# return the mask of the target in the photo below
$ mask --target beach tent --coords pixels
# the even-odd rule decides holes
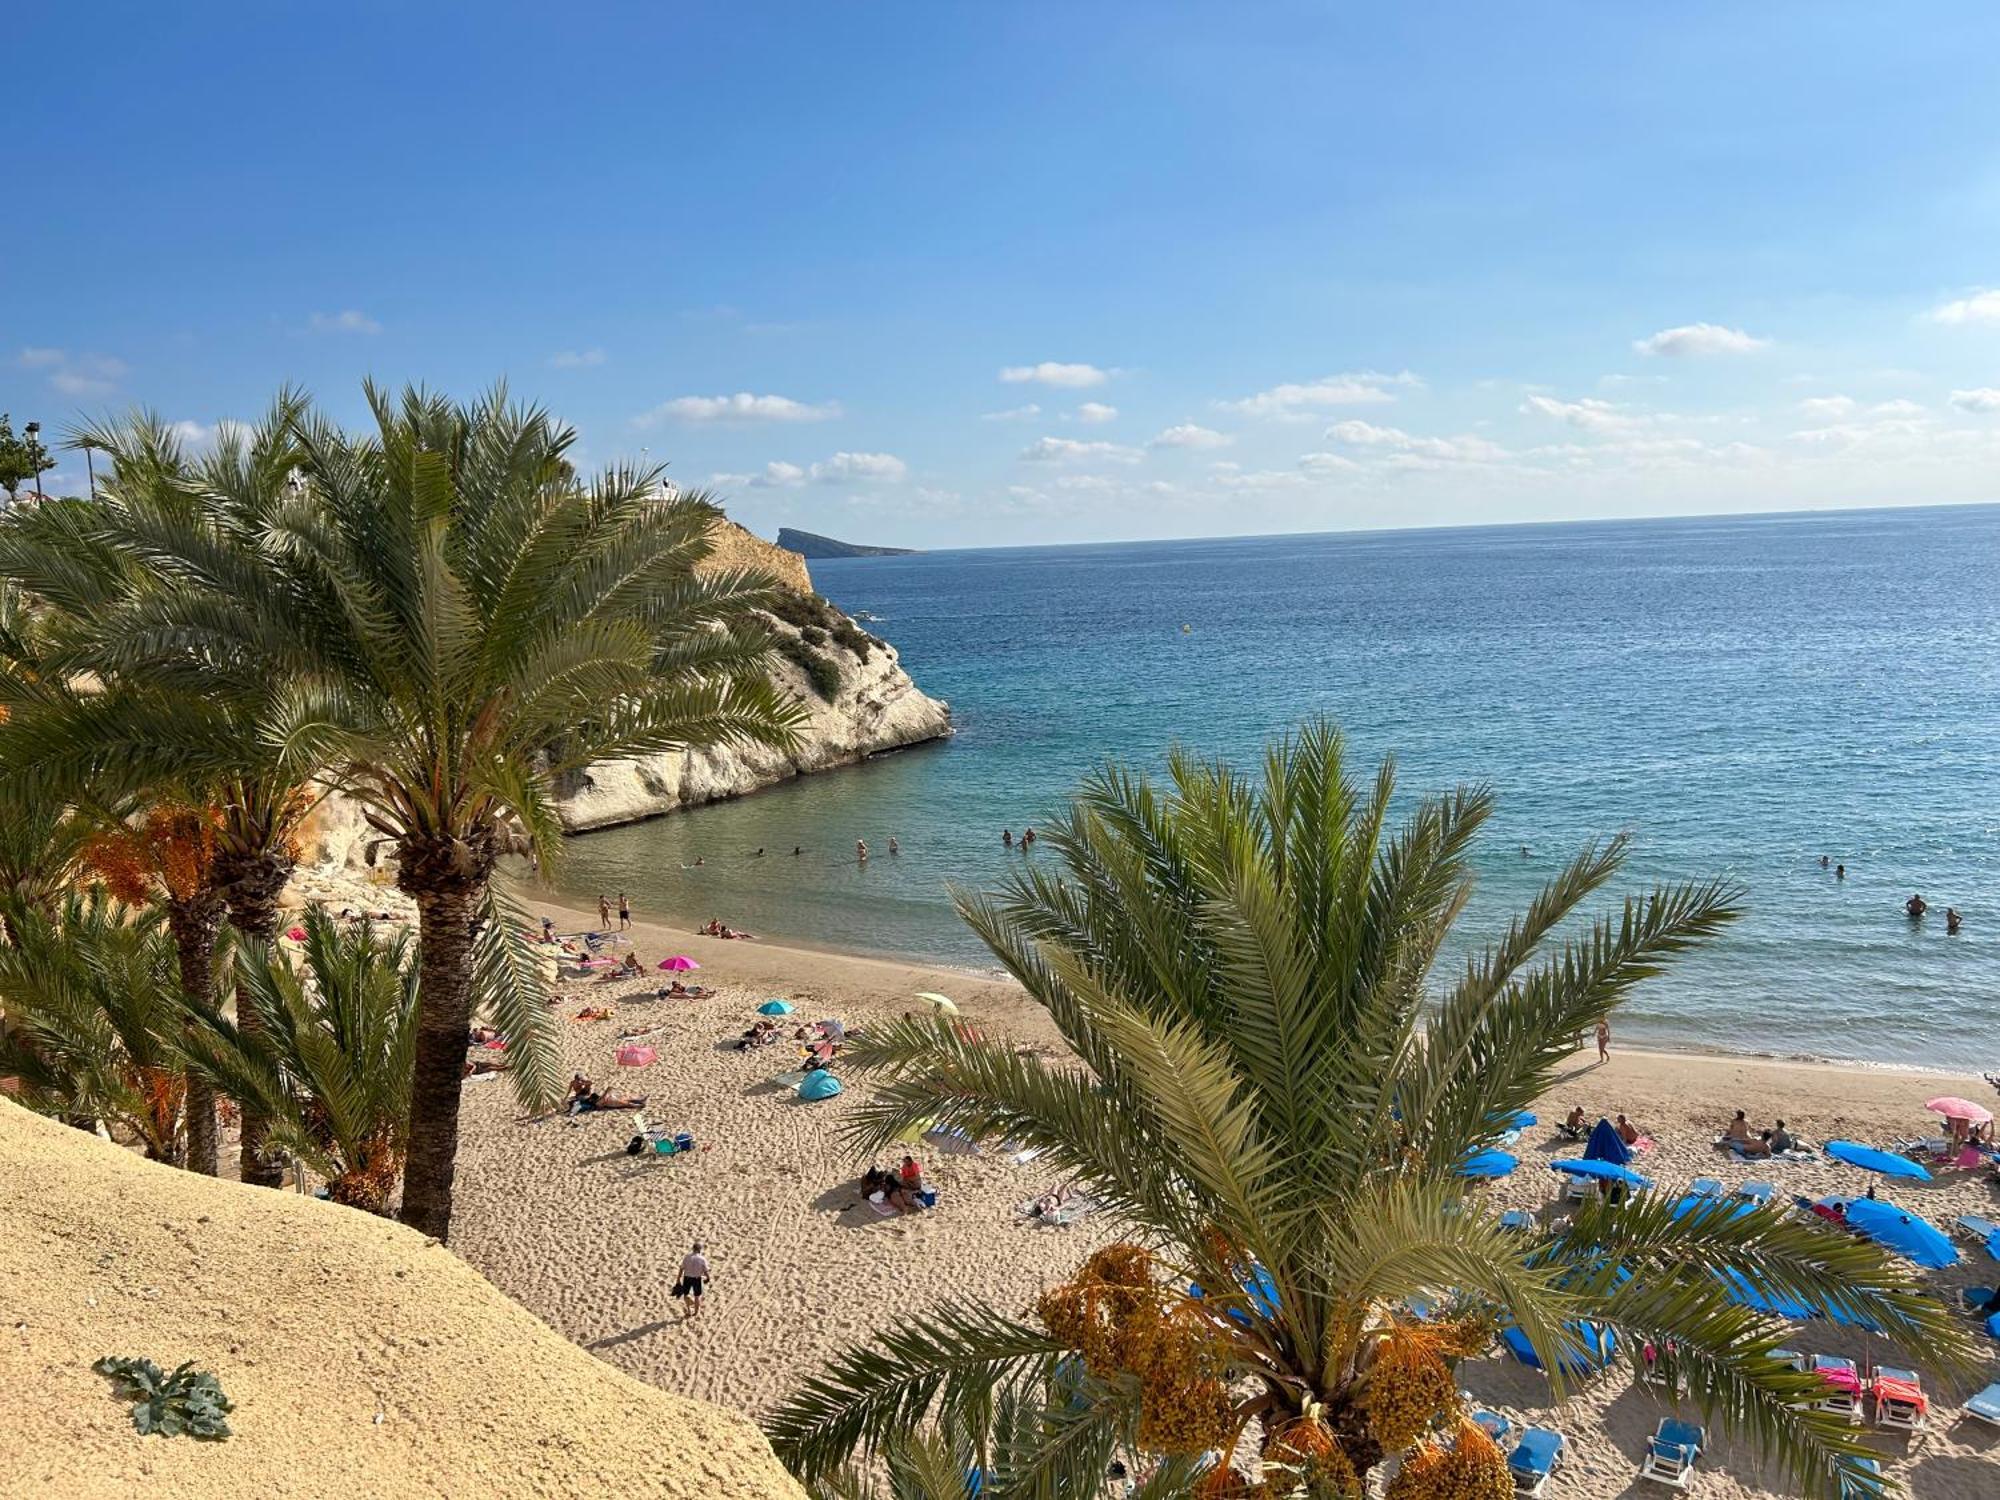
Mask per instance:
[[[808,1074],[798,1087],[797,1094],[802,1101],[811,1102],[828,1099],[841,1093],[841,1084],[833,1074],[824,1070],[818,1070]]]
[[[1606,1162],[1622,1166],[1630,1161],[1632,1153],[1609,1120],[1601,1117],[1591,1132],[1584,1154],[1586,1160]]]
[[[1487,1149],[1470,1154],[1455,1168],[1458,1176],[1477,1179],[1492,1179],[1507,1176],[1515,1170],[1519,1163],[1519,1158],[1503,1150]]]
[[[1848,1201],[1846,1209],[1846,1222],[1849,1227],[1923,1267],[1941,1268],[1956,1264],[1960,1253],[1943,1232],[1927,1220],[1884,1200],[1862,1198]]]
[[[773,998],[757,1007],[758,1013],[768,1016],[778,1016],[790,1014],[794,1007],[785,1000]]]
[[[1886,1176],[1926,1181],[1932,1180],[1930,1172],[1922,1165],[1908,1158],[1850,1141],[1836,1140],[1827,1143],[1825,1150],[1828,1156],[1851,1165]]]

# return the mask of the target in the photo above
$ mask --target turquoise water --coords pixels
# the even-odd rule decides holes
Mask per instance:
[[[1409,792],[1484,779],[1500,798],[1477,858],[1479,893],[1463,924],[1470,936],[1496,932],[1562,858],[1589,837],[1628,829],[1635,845],[1624,886],[1723,873],[1749,888],[1750,914],[1725,938],[1643,989],[1617,1022],[1620,1037],[1689,1047],[1941,1064],[2000,1064],[2000,793],[2000,506],[951,552],[815,563],[817,586],[845,609],[873,611],[919,685],[953,703],[956,739],[685,815],[572,839],[564,886],[582,894],[625,888],[642,910],[711,915],[765,935],[984,966],[991,961],[947,907],[945,883],[989,884],[1024,857],[1001,848],[1000,830],[1033,824],[1107,754],[1155,768],[1171,741],[1248,761],[1266,737],[1317,711],[1335,716],[1354,742],[1359,773],[1393,749]],[[1936,908],[1920,928],[1901,909],[1914,889]],[[1965,914],[1963,934],[1945,937],[1945,904]],[[1849,868],[1844,883],[1817,865],[1822,852]],[[855,865],[858,836],[876,857]]]

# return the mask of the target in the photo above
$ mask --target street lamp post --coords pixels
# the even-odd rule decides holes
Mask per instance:
[[[85,453],[88,476],[88,494],[94,501],[95,493],[94,462],[92,456],[94,444],[86,439],[80,445]]]
[[[39,447],[38,434],[41,429],[38,421],[31,420],[25,424],[24,431],[31,461],[36,458],[36,451]],[[40,478],[40,469],[37,465],[35,473],[36,495],[38,500],[45,499]]]

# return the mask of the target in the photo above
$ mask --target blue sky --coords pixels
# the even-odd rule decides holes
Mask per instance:
[[[587,462],[645,453],[764,533],[786,524],[872,541],[940,546],[2000,499],[2000,137],[1990,87],[2000,16],[1990,5],[1484,5],[1128,4],[106,6],[79,2],[10,19],[10,227],[0,248],[0,408],[52,427],[138,402],[202,435],[297,380],[353,421],[364,375],[472,393],[498,378],[576,424]]]

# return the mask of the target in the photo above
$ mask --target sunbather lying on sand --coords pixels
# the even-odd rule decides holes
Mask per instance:
[[[580,1021],[593,1021],[608,1020],[612,1018],[615,1012],[609,1007],[600,1007],[586,1006],[575,1014],[574,1019]]]
[[[591,1079],[579,1074],[573,1076],[566,1108],[571,1115],[589,1111],[626,1110],[642,1108],[646,1102],[646,1096],[621,1096],[599,1090]]]
[[[706,986],[698,985],[688,986],[677,980],[655,991],[657,998],[706,998],[710,993]]]
[[[468,1045],[481,1045],[504,1040],[500,1032],[495,1028],[484,1025],[471,1027],[468,1032]]]
[[[462,1076],[468,1078],[497,1073],[505,1071],[508,1065],[505,1060],[481,1059],[468,1059],[464,1065]]]
[[[736,1045],[736,1050],[747,1051],[757,1047],[774,1044],[781,1039],[778,1027],[770,1021],[760,1021],[742,1033]]]

